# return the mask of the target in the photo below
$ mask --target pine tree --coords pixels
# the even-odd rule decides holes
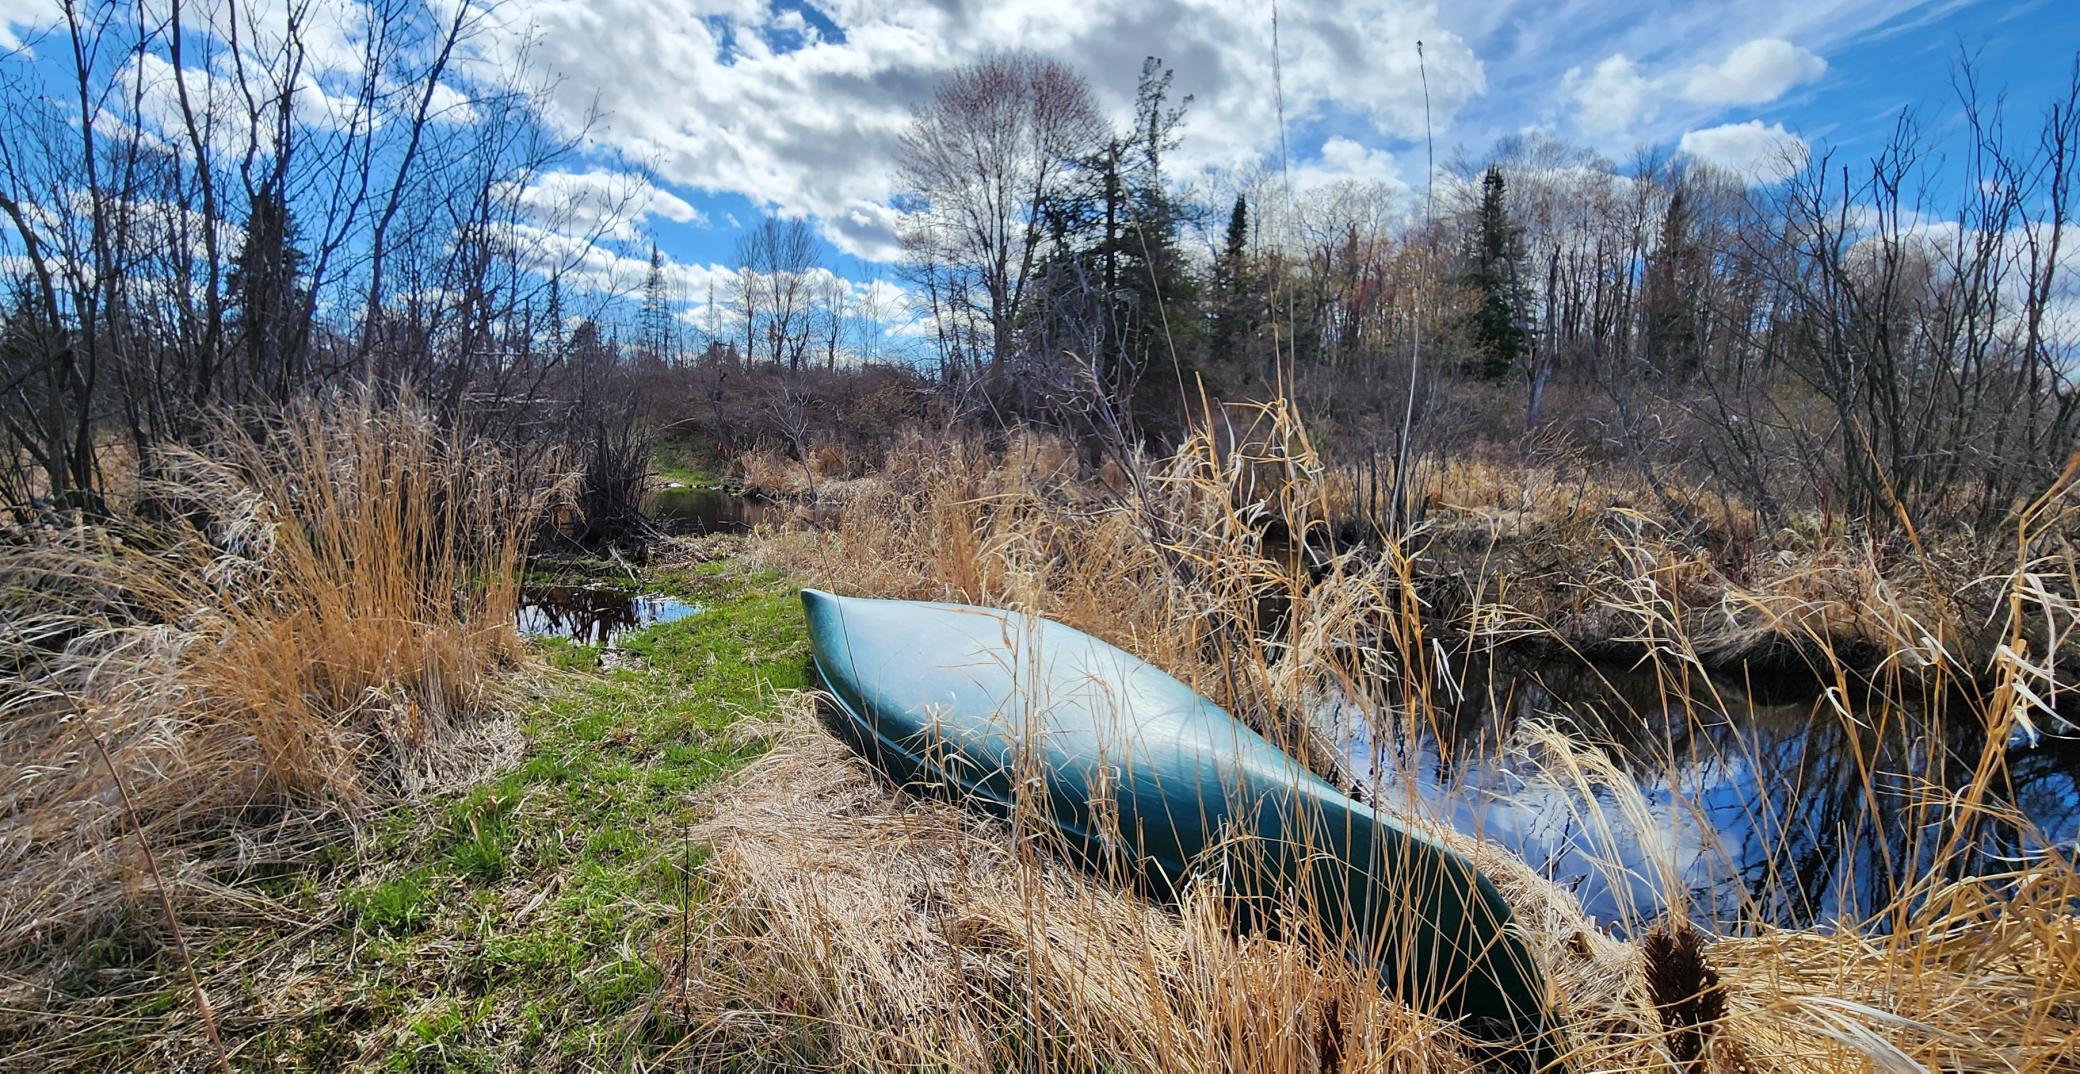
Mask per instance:
[[[1124,149],[1127,160],[1119,163],[1126,211],[1124,225],[1112,238],[1119,255],[1109,287],[1114,297],[1118,330],[1116,345],[1129,372],[1122,380],[1130,382],[1153,369],[1190,355],[1192,330],[1198,319],[1199,282],[1191,271],[1179,243],[1177,206],[1164,186],[1161,168],[1162,156],[1177,145],[1177,131],[1193,99],[1188,95],[1173,102],[1170,89],[1174,73],[1153,56],[1145,58],[1138,83],[1135,107],[1136,125],[1131,142]]]
[[[650,257],[649,271],[645,281],[639,318],[637,346],[643,355],[659,363],[669,363],[671,359],[672,327],[668,291],[661,253],[653,242]]]
[[[547,297],[545,318],[546,324],[546,335],[543,342],[550,363],[560,362],[565,356],[567,339],[560,283],[560,273],[551,275]]]
[[[1466,325],[1472,348],[1469,371],[1489,380],[1501,380],[1517,367],[1525,352],[1526,337],[1518,315],[1522,307],[1518,267],[1521,256],[1521,229],[1511,223],[1508,216],[1504,179],[1499,169],[1491,166],[1484,174],[1467,267],[1461,282],[1475,292],[1475,304]]]
[[[1198,320],[1199,282],[1190,269],[1178,238],[1178,209],[1162,182],[1162,157],[1177,144],[1176,131],[1191,100],[1170,97],[1173,73],[1151,56],[1142,67],[1132,129],[1107,141],[1080,161],[1078,180],[1047,209],[1048,254],[1042,268],[1044,304],[1074,340],[1088,339],[1104,389],[1118,403],[1125,404],[1150,371],[1190,354]]]
[[[1214,283],[1216,306],[1208,353],[1215,364],[1224,366],[1235,357],[1243,339],[1253,327],[1248,313],[1247,250],[1249,220],[1246,198],[1238,194],[1232,207],[1221,256],[1214,266]]]

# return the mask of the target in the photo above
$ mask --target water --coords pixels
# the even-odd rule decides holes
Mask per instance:
[[[1441,726],[1374,744],[1348,702],[1333,702],[1324,714],[1347,730],[1355,770],[1382,773],[1381,800],[1447,818],[1457,829],[1498,841],[1575,894],[1600,922],[1648,921],[1681,897],[1692,919],[1721,928],[1744,918],[1792,927],[1863,917],[1887,904],[1896,891],[1923,878],[1940,845],[1955,836],[1970,850],[1970,872],[1993,872],[2057,846],[2070,854],[2080,836],[2080,742],[2054,737],[2008,752],[2008,780],[1991,794],[2027,820],[2018,824],[1981,820],[1962,830],[1945,801],[1968,777],[1984,742],[1975,716],[1960,702],[1939,698],[1889,702],[1873,696],[1847,697],[1796,681],[1696,677],[1689,683],[1660,683],[1650,671],[1576,663],[1476,663],[1436,700]],[[1519,722],[1532,717],[1555,723],[1576,739],[1604,745],[1618,768],[1614,778],[1637,796],[1597,786],[1591,810],[1580,793],[1541,773],[1535,749],[1503,747]]]
[[[521,632],[530,636],[561,637],[583,644],[611,646],[626,635],[652,625],[685,618],[701,611],[697,604],[662,595],[644,595],[603,587],[545,585],[524,587],[516,613],[516,623]]]
[[[781,508],[717,486],[675,484],[656,489],[645,497],[644,513],[667,531],[687,535],[745,532],[760,522],[776,518]]]
[[[564,637],[579,643],[612,647],[621,637],[654,624],[680,619],[701,611],[699,605],[663,595],[632,594],[624,590],[591,586],[530,586],[522,591],[515,621],[524,635]],[[691,536],[741,532],[778,515],[782,509],[718,486],[675,484],[656,489],[645,497],[645,513],[668,532]]]

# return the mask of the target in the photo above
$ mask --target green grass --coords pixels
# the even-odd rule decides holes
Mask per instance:
[[[690,439],[679,438],[661,441],[653,447],[652,470],[654,475],[662,481],[675,481],[688,485],[713,485],[721,483],[709,446]]]
[[[526,743],[518,764],[478,785],[398,808],[364,828],[358,850],[268,880],[268,891],[312,927],[190,924],[190,942],[238,1067],[275,1070],[469,1071],[627,1069],[629,1059],[671,1041],[644,1017],[679,951],[676,933],[683,915],[698,916],[702,851],[688,839],[698,793],[764,748],[730,726],[804,685],[807,644],[795,589],[777,576],[706,566],[644,582],[703,603],[703,613],[649,629],[624,643],[640,666],[597,671],[597,650],[554,640],[543,645],[548,664],[564,670],[539,688],[522,725]],[[200,1040],[178,969],[161,953],[150,986],[122,997],[81,1055],[81,1069],[156,1066],[168,1055],[190,1064]]]

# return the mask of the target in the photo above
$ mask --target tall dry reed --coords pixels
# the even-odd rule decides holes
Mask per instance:
[[[551,475],[522,473],[501,447],[443,429],[416,403],[354,393],[299,405],[274,418],[225,423],[202,449],[171,449],[132,514],[107,524],[48,529],[0,552],[0,669],[0,959],[16,960],[139,915],[149,871],[117,792],[116,775],[131,794],[133,819],[180,903],[220,882],[225,871],[296,853],[310,832],[451,774],[470,755],[491,747],[481,718],[494,707],[499,672],[522,654],[512,618],[522,558],[536,520],[565,486]]]

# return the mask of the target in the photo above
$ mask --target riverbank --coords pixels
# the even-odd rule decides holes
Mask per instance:
[[[802,704],[805,639],[793,587],[772,574],[666,554],[644,572],[643,585],[700,604],[703,612],[616,641],[625,658],[603,669],[599,647],[548,640],[503,710],[515,743],[504,761],[478,780],[402,802],[300,860],[177,893],[181,930],[234,1069],[471,1071],[613,1069],[669,1049],[684,1031],[655,1014],[661,987],[681,962],[688,923],[701,915],[705,846],[689,840],[702,792],[763,750],[777,711]],[[118,921],[36,979],[11,981],[0,1001],[0,1068],[68,1071],[212,1069],[216,1058],[179,957],[153,914]]]
[[[746,551],[750,560],[844,593],[1020,607],[1064,621],[1160,664],[1341,785],[1419,795],[1430,813],[1525,850],[1529,862],[1619,893],[1595,931],[1641,939],[1669,920],[1702,920],[1714,973],[1755,990],[1729,1002],[1746,1069],[1964,1068],[2049,1069],[2073,1059],[2080,960],[2074,959],[2073,772],[2035,736],[2059,728],[2057,660],[2072,644],[2061,508],[2027,519],[2004,574],[1993,543],[1971,557],[1927,545],[1901,554],[1815,534],[1809,556],[1734,566],[1668,535],[1638,506],[1616,502],[1558,509],[1559,491],[1530,488],[1522,521],[1452,524],[1435,503],[1414,547],[1291,538],[1338,531],[1347,492],[1292,433],[1233,448],[1201,439],[1131,475],[1088,462],[1047,436],[912,444],[878,471],[820,485],[826,525],[760,529]],[[1622,659],[1648,695],[1595,714],[1548,690],[1503,691],[1468,674],[1466,642]],[[1803,701],[1768,702],[1770,672],[1788,665],[1804,671]],[[1614,1046],[1631,1032],[1591,1012],[1593,1047]],[[863,966],[902,965],[901,951],[860,954]],[[800,911],[809,920],[838,916],[818,903]],[[1299,1026],[1314,1016],[1272,1004]]]
[[[1450,644],[1422,555],[1305,540],[1337,517],[1339,490],[1301,450],[1221,451],[1201,442],[1137,474],[1085,462],[1044,437],[988,448],[960,439],[903,452],[875,473],[823,475],[833,511],[780,513],[736,532],[663,540],[638,560],[567,557],[472,588],[485,557],[463,558],[408,587],[425,560],[359,551],[329,573],[253,567],[248,603],[180,619],[212,574],[198,562],[161,615],[205,648],[286,635],[303,646],[274,648],[281,692],[232,693],[250,668],[217,662],[182,698],[200,743],[297,698],[319,698],[308,727],[395,746],[336,757],[329,786],[385,779],[351,804],[291,796],[249,813],[182,813],[178,800],[152,799],[154,865],[106,808],[100,850],[115,879],[96,889],[77,944],[43,937],[44,960],[11,973],[0,996],[0,1068],[209,1069],[222,1051],[234,1068],[306,1070],[709,1069],[1044,1066],[1146,1070],[1469,1069],[1483,1059],[1447,1026],[1383,999],[1364,972],[1305,943],[1232,931],[1216,883],[1162,907],[1053,860],[996,822],[891,789],[837,747],[812,719],[797,587],[1029,608],[1101,636],[1181,677],[1325,774],[1467,848],[1503,885],[1547,972],[1579,1068],[1655,1069],[1701,1048],[1715,1070],[2058,1069],[2080,1055],[2078,878],[2064,845],[2016,842],[2057,781],[2026,784],[2006,742],[2037,710],[2025,672],[1949,711],[1897,690],[1825,691],[1776,713],[1727,703],[1676,614],[1636,665],[1653,696],[1595,721],[1562,692],[1491,700],[1469,731],[1462,696],[1480,687]],[[568,632],[609,644],[515,637],[532,582],[670,599],[672,617],[608,614]],[[1645,897],[1585,914],[1589,890],[1519,840],[1506,812],[1459,813],[1467,802],[1506,803],[1572,834],[1595,879],[1648,882]],[[1466,568],[1467,622],[1500,638],[1532,629],[1491,572]],[[411,725],[454,681],[419,656],[485,652],[466,706]],[[1776,738],[1786,752],[1743,750],[1738,732],[1764,719],[1834,728],[1835,738]],[[1703,890],[1687,868],[1735,839],[1758,846],[1736,874]],[[1590,579],[1584,601],[1637,608],[1678,587],[1645,568],[1647,595]],[[1862,875],[1877,901],[1852,911],[1798,886]],[[1725,798],[1727,771],[1766,772],[1765,799]],[[345,667],[390,677],[349,697],[327,691]],[[372,597],[394,592],[468,595],[390,611]],[[396,621],[448,645],[398,654]],[[1659,749],[1642,763],[1618,750],[1620,725]],[[344,533],[358,517],[282,502]],[[383,505],[395,480],[370,478],[356,504]],[[282,817],[324,820],[294,840],[280,838]],[[1506,776],[1502,783],[1425,782],[1448,772]],[[1731,800],[1745,827],[1701,825]],[[383,460],[387,438],[362,438],[362,460]],[[1967,723],[1981,736],[1959,747],[1941,733]],[[1474,749],[1430,752],[1454,728]]]
[[[1234,574],[1260,605],[1247,616],[1266,635],[1297,628],[1288,620],[1298,594],[1362,572],[1399,591],[1381,605],[1419,608],[1425,638],[1464,652],[1507,646],[1543,654],[1645,662],[1673,652],[1698,669],[1804,677],[1822,687],[1905,676],[1936,690],[1970,686],[1987,693],[2037,659],[2080,660],[2080,565],[2072,539],[2080,518],[2065,484],[2019,515],[2011,532],[1875,533],[1814,514],[1767,529],[1754,511],[1728,499],[1687,495],[1625,470],[1561,460],[1460,458],[1435,461],[1416,472],[1411,497],[1415,519],[1404,542],[1381,536],[1378,473],[1331,465],[1314,452],[1294,417],[1267,406],[1234,419],[1253,433],[1193,438],[1169,456],[1136,459],[1132,475],[1111,459],[1092,464],[1067,441],[1042,433],[1012,433],[1000,443],[913,435],[889,448],[879,467],[828,450],[795,460],[769,449],[738,457],[728,471],[739,486],[762,501],[814,506],[847,547],[881,542],[867,562],[908,564],[881,572],[894,587],[1004,596],[999,580],[955,559],[1046,514],[1046,524],[1117,526],[1115,539],[1139,546],[1134,569],[1172,576],[1151,584],[1196,586],[1208,572]],[[2080,705],[2053,676],[2031,682],[2039,719]],[[1125,565],[1065,558],[1057,547],[1047,589],[1082,585],[1073,575]],[[943,532],[921,532],[939,523],[889,520],[890,510],[944,516]]]
[[[670,595],[700,610],[617,637],[613,661],[597,646],[546,639],[507,711],[518,743],[507,761],[478,780],[393,807],[331,850],[236,881],[182,922],[200,986],[235,1069],[488,1071],[1016,1065],[1147,1070],[1474,1070],[1479,1054],[1449,1026],[1384,1000],[1358,968],[1297,944],[1230,930],[1215,889],[1200,888],[1180,907],[1156,906],[1023,846],[1001,823],[888,788],[818,727],[809,706],[798,584],[859,567],[851,556],[790,576],[772,561],[802,554],[806,531],[670,541],[634,577],[636,590]],[[2047,866],[1969,882],[1901,923],[1913,939],[1764,929],[1703,944],[1724,1025],[1697,1038],[1715,1066],[1756,1071],[1864,1069],[1873,1053],[1934,1068],[2048,1070],[2073,1058],[2071,872]],[[209,1069],[214,1055],[180,962],[143,917],[29,989],[10,990],[6,1064],[56,1070]],[[1491,844],[1473,849],[1502,883],[1548,969],[1581,1068],[1664,1066],[1686,1030],[1672,1029],[1641,947],[1585,919],[1570,897]],[[596,579],[629,578],[622,567],[600,564]],[[575,563],[557,580],[585,581]]]

